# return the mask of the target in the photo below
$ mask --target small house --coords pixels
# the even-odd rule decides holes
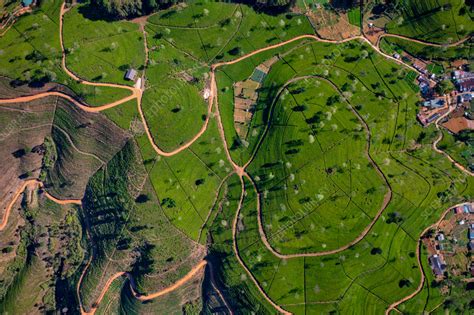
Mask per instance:
[[[125,75],[125,79],[127,80],[134,81],[137,75],[137,71],[134,69],[131,69],[127,70],[127,71]]]
[[[474,240],[470,240],[468,244],[468,248],[470,251],[474,251]]]
[[[436,236],[436,238],[438,241],[442,241],[445,240],[444,234],[440,233]]]
[[[474,240],[474,228],[470,227],[468,231],[468,236],[469,240]]]
[[[21,3],[23,7],[28,7],[32,5],[33,1],[34,0],[22,0]]]
[[[438,276],[442,276],[444,272],[446,266],[443,264],[439,256],[435,254],[430,257],[429,258],[429,262],[434,273]]]
[[[470,204],[465,204],[463,207],[463,212],[466,213],[470,213],[472,212],[472,208]]]
[[[456,85],[457,85],[459,91],[462,92],[473,92],[474,90],[474,77],[469,77],[471,78],[462,79],[458,80]]]
[[[429,125],[431,123],[440,117],[439,113],[436,113],[431,116],[427,118],[429,119],[426,120]]]
[[[436,98],[438,99],[434,99],[427,101],[426,100],[423,104],[424,107],[427,107],[433,109],[440,108],[444,106],[445,104],[445,100],[441,98]]]

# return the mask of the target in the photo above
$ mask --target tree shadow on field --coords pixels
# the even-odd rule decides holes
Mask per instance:
[[[116,21],[117,19],[118,18],[104,12],[98,8],[91,7],[93,6],[89,4],[86,5],[82,6],[79,7],[78,12],[85,18],[92,21],[98,21],[100,20],[108,22]]]
[[[233,0],[229,2],[235,3],[239,3],[247,5],[253,8],[257,12],[264,13],[268,15],[274,15],[272,16],[278,15],[284,13],[288,13],[290,8],[296,3],[296,0],[291,0],[285,1],[279,2],[281,3],[268,1],[259,2],[252,0]]]

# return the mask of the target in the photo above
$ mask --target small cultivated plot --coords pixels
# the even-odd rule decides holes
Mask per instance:
[[[387,32],[406,36],[432,42],[444,44],[455,42],[469,35],[474,29],[474,25],[472,22],[472,12],[464,0],[428,0],[424,1],[410,0],[401,3],[393,19],[386,26]]]
[[[361,25],[361,13],[360,8],[352,8],[354,9],[350,9],[347,14],[348,14],[349,23],[358,27],[362,26]]]
[[[74,6],[64,16],[63,36],[67,57],[67,65],[69,69],[80,77],[91,81],[116,83],[133,85],[133,82],[125,80],[124,76],[126,71],[131,68],[138,70],[142,69],[145,59],[144,39],[138,25],[130,22],[119,21],[117,22],[109,22],[101,20],[97,20],[94,15],[93,9],[86,4]]]
[[[260,136],[264,129],[265,123],[264,116],[266,113],[265,109],[269,107],[278,88],[273,87],[271,83],[276,81],[273,75],[276,71],[270,71],[267,78],[263,78],[262,87],[258,89],[259,96],[255,107],[256,111],[248,125],[248,133],[245,139],[240,138],[234,126],[234,83],[246,80],[251,77],[257,65],[261,64],[272,57],[277,54],[283,54],[287,51],[293,48],[305,45],[310,41],[302,40],[290,44],[261,53],[237,63],[219,68],[216,73],[216,79],[218,87],[218,94],[219,110],[224,127],[226,140],[229,146],[231,155],[235,162],[242,165],[246,163],[251,155]],[[278,79],[279,74],[286,78],[293,73],[279,73],[274,76]]]

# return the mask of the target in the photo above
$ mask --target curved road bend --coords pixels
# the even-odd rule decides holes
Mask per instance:
[[[429,226],[420,234],[420,238],[418,244],[418,249],[416,253],[417,258],[418,262],[418,265],[421,275],[420,283],[415,291],[409,295],[391,304],[386,310],[385,315],[389,315],[392,310],[398,311],[397,306],[404,302],[405,302],[417,295],[422,289],[425,281],[425,274],[422,266],[421,255],[421,249],[422,243],[421,239],[429,230],[433,228],[437,228],[446,215],[454,208],[455,208],[464,204],[462,203],[453,206],[445,210],[441,215],[439,220],[433,224]]]
[[[234,221],[233,232],[234,250],[240,263],[251,277],[259,290],[270,303],[280,312],[287,314],[288,312],[284,310],[273,302],[263,290],[241,259],[238,250],[235,238],[236,234],[236,225],[245,189],[243,185],[243,176],[250,178],[243,168],[235,163],[230,156],[227,143],[225,137],[222,122],[218,111],[217,94],[217,86],[215,80],[215,69],[221,66],[233,64],[250,57],[261,52],[276,48],[301,39],[313,39],[317,41],[331,43],[341,43],[356,39],[360,39],[367,42],[370,45],[380,54],[414,71],[419,72],[416,69],[391,56],[384,53],[375,45],[362,36],[358,36],[340,41],[324,40],[314,35],[302,35],[278,44],[262,48],[232,61],[222,63],[218,63],[211,66],[211,90],[208,107],[208,115],[204,124],[198,134],[185,144],[174,151],[168,152],[164,152],[155,144],[146,122],[141,106],[142,90],[127,86],[115,84],[90,82],[82,80],[66,68],[66,55],[64,49],[62,34],[63,15],[65,12],[65,4],[61,5],[60,20],[60,40],[62,51],[62,65],[65,72],[74,79],[87,85],[114,87],[128,89],[132,91],[132,95],[121,100],[99,107],[89,107],[74,100],[73,103],[86,111],[93,112],[97,112],[114,107],[132,99],[137,98],[138,107],[141,118],[144,124],[147,135],[155,151],[159,154],[166,156],[170,156],[178,153],[187,148],[201,136],[207,128],[212,111],[213,102],[215,97],[216,105],[216,110],[220,134],[223,141],[227,157],[242,181],[242,194],[239,206]],[[70,101],[72,98],[64,94],[56,92],[48,92],[29,97],[18,98],[10,100],[0,100],[0,104],[21,102],[25,102],[47,96],[55,96],[64,97]],[[7,223],[4,219],[3,226]],[[20,193],[15,199],[19,197]]]
[[[364,128],[366,133],[366,139],[367,143],[364,152],[367,158],[380,177],[384,182],[388,190],[384,197],[381,207],[369,224],[356,239],[345,245],[336,249],[312,253],[290,254],[281,254],[274,249],[269,242],[263,227],[263,221],[261,207],[261,196],[252,178],[245,172],[245,177],[248,178],[257,194],[257,207],[258,227],[261,238],[266,247],[270,251],[276,256],[282,259],[301,257],[315,257],[338,253],[345,250],[361,241],[366,236],[385,210],[392,198],[392,189],[387,179],[380,168],[373,159],[370,154],[371,134],[369,127],[365,121],[355,109],[351,106],[349,101],[344,96],[337,86],[331,81],[319,76],[310,75],[293,78],[284,84],[277,93],[271,106],[273,106],[276,101],[283,90],[289,85],[300,80],[304,80],[309,78],[321,80],[331,85],[333,89],[339,93],[339,94],[350,107],[352,111]],[[271,123],[269,121],[266,126],[261,138],[260,138],[256,149],[249,160],[244,166],[244,169],[252,162],[258,149],[270,127]]]
[[[381,35],[380,35],[377,41],[376,46],[378,46],[379,47],[381,39],[385,37],[389,37],[402,39],[408,41],[428,46],[435,47],[443,48],[444,47],[453,47],[461,44],[471,39],[471,36],[468,36],[462,39],[452,43],[443,44],[435,43],[408,37],[403,35],[389,33],[385,33]]]
[[[96,311],[100,303],[113,282],[113,281],[122,276],[126,276],[128,278],[133,296],[137,299],[142,302],[154,299],[161,296],[165,295],[177,289],[189,281],[203,268],[207,265],[207,261],[204,260],[190,270],[184,277],[180,279],[170,286],[163,289],[157,292],[147,295],[142,295],[136,292],[134,281],[132,276],[127,272],[120,272],[116,273],[110,277],[104,286],[98,298],[94,304],[90,311],[85,311],[81,305],[81,315],[93,315]]]
[[[43,188],[43,183],[36,179],[31,179],[24,182],[22,186],[17,190],[13,197],[11,201],[8,205],[3,216],[2,222],[0,224],[0,231],[4,230],[8,222],[9,216],[13,207],[21,195],[27,187],[34,186],[38,186]],[[46,197],[54,202],[62,205],[69,204],[73,204],[80,205],[82,204],[80,200],[73,199],[69,199],[61,200],[63,199],[58,199],[50,194],[46,191],[43,191]]]
[[[454,106],[450,106],[447,112],[441,116],[435,121],[435,125],[437,129],[440,133],[438,137],[433,143],[432,147],[434,151],[443,155],[454,165],[460,170],[466,174],[470,176],[474,176],[474,172],[472,172],[455,160],[446,152],[442,150],[437,147],[438,143],[443,139],[443,135],[442,130],[440,130],[439,122],[450,114],[455,108]]]

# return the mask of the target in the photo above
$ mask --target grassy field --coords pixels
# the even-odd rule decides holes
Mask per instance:
[[[354,25],[359,27],[361,24],[361,15],[360,8],[354,8],[350,10],[349,10],[347,14],[348,14],[348,17],[350,24]]]
[[[206,104],[202,95],[207,82],[208,64],[224,60],[230,60],[259,48],[288,39],[300,34],[313,33],[311,26],[305,17],[292,14],[271,16],[256,12],[248,6],[226,3],[197,1],[186,6],[173,7],[151,16],[146,26],[148,47],[150,51],[150,64],[147,70],[147,90],[143,99],[143,107],[146,118],[158,146],[165,150],[171,150],[186,141],[200,129],[207,112]]]
[[[381,45],[385,52],[396,51],[400,52],[405,51],[411,55],[415,56],[424,60],[445,61],[453,61],[459,59],[463,59],[473,54],[473,44],[468,41],[460,45],[453,47],[432,47],[402,39],[396,38],[383,38]]]
[[[117,22],[111,23],[99,20],[94,20],[94,12],[87,4],[74,6],[64,17],[64,27],[63,31],[65,48],[67,52],[67,64],[70,69],[80,77],[91,81],[108,82],[133,85],[133,82],[124,79],[125,72],[130,68],[141,70],[145,61],[144,42],[143,35],[139,29],[139,25],[128,22]]]
[[[311,229],[319,223],[329,225],[328,219],[314,220],[298,227],[299,220],[305,222],[309,216],[301,215],[297,210],[301,205],[292,212],[286,204],[290,201],[307,201],[304,186],[313,187],[331,182],[331,176],[338,176],[342,187],[346,187],[351,173],[361,171],[352,166],[352,172],[343,170],[343,160],[334,160],[331,153],[324,155],[335,167],[330,174],[314,175],[318,168],[328,169],[315,153],[303,155],[315,157],[306,163],[308,168],[291,176],[296,157],[288,163],[286,153],[298,154],[310,150],[320,142],[322,147],[329,144],[337,148],[338,140],[348,134],[346,142],[342,142],[343,151],[333,156],[348,159],[359,150],[349,144],[364,141],[364,134],[355,117],[351,119],[346,105],[335,102],[328,106],[327,96],[332,95],[325,85],[311,80],[304,86],[294,84],[287,86],[288,92],[279,92],[285,83],[294,78],[306,75],[320,75],[334,83],[366,122],[371,132],[370,152],[386,178],[392,190],[392,199],[367,236],[359,243],[340,253],[319,258],[311,257],[280,260],[271,255],[261,242],[256,225],[255,195],[251,186],[247,186],[248,205],[243,208],[238,238],[239,250],[246,264],[271,298],[286,309],[293,312],[326,311],[380,313],[392,302],[413,291],[420,278],[415,257],[418,236],[422,229],[435,220],[442,210],[461,199],[469,199],[474,192],[470,182],[444,158],[431,150],[430,145],[435,136],[434,130],[424,131],[425,137],[420,137],[422,130],[415,120],[417,97],[404,77],[407,73],[397,65],[387,61],[363,45],[352,42],[339,47],[341,55],[333,56],[334,46],[315,43],[295,49],[275,64],[264,82],[261,111],[255,114],[256,125],[264,124],[269,118],[271,127],[257,153],[250,170],[262,195],[264,227],[268,235],[285,213],[291,224],[282,228],[284,235],[279,244],[270,237],[270,242],[276,250],[285,253],[287,244],[299,244],[299,252],[310,251],[303,240],[313,233],[319,238],[325,238],[321,228]],[[326,243],[327,249],[342,244],[346,226],[328,230],[334,243]],[[315,131],[298,123],[299,110],[308,115],[302,121],[313,121],[317,127],[313,141],[309,136]],[[323,212],[327,217],[336,213],[339,207],[337,199],[329,202],[333,207]],[[219,78],[219,86],[230,86],[228,70]],[[244,63],[238,69],[243,77],[250,72],[252,66]],[[221,109],[231,102],[224,91],[220,96]],[[359,197],[367,198],[368,192],[362,192],[349,195],[356,204]],[[310,198],[330,197],[311,188]],[[374,191],[374,200],[381,200],[384,190],[379,188]],[[231,129],[232,116],[222,116],[227,129]],[[365,58],[354,59],[363,49],[368,51]],[[355,178],[376,180],[378,176],[366,175]],[[356,215],[359,210],[354,206],[354,212],[346,211],[346,216]],[[354,187],[366,187],[367,183],[353,183]],[[297,146],[298,151],[290,151],[288,144]],[[357,234],[357,230],[347,228],[348,234]],[[255,147],[251,141],[247,158]],[[286,133],[293,136],[295,141],[289,142]],[[268,158],[271,153],[285,158]],[[274,181],[272,185],[264,186],[266,181]],[[325,304],[313,306],[309,302]],[[338,108],[333,113],[330,106]],[[305,302],[306,306],[294,306]],[[360,161],[359,166],[368,166]],[[380,284],[381,277],[387,280]],[[275,144],[266,147],[267,142]],[[266,161],[268,170],[263,168]]]
[[[48,0],[42,2],[39,8],[32,13],[21,17],[14,25],[0,40],[0,75],[8,77],[13,85],[28,85],[34,88],[40,88],[51,81],[68,87],[69,91],[85,102],[92,105],[101,105],[122,98],[131,92],[128,91],[104,87],[98,88],[79,84],[64,73],[61,67],[61,49],[59,41],[59,10],[62,2],[58,0]],[[90,56],[83,56],[85,63],[91,60]],[[86,34],[76,31],[81,29],[76,26],[74,30],[75,34]],[[68,36],[67,30],[64,37]]]
[[[443,131],[443,138],[441,142],[439,142],[438,147],[448,153],[451,157],[462,165],[469,169],[470,166],[474,167],[474,149],[472,140],[472,133],[468,136],[468,140],[462,140],[446,131]]]
[[[188,148],[170,158],[158,155],[151,145],[138,114],[135,100],[96,115],[86,114],[64,102],[45,100],[37,106],[55,106],[55,110],[32,116],[31,124],[52,121],[47,155],[55,162],[46,179],[47,189],[62,197],[82,198],[83,209],[71,208],[64,214],[54,207],[24,209],[26,221],[38,220],[32,238],[45,246],[46,218],[65,218],[52,229],[65,229],[73,240],[67,247],[55,240],[55,247],[66,250],[68,268],[56,285],[71,299],[72,309],[76,310],[75,287],[89,257],[93,258],[80,286],[80,298],[86,309],[90,309],[110,275],[123,270],[132,274],[138,292],[148,295],[177,281],[206,256],[218,284],[232,308],[243,313],[274,313],[273,307],[262,296],[254,282],[276,303],[294,314],[323,313],[382,314],[389,305],[413,292],[421,279],[416,254],[420,232],[435,221],[448,206],[474,198],[474,182],[431,148],[438,131],[433,127],[422,128],[416,121],[418,94],[412,87],[412,72],[386,59],[362,41],[333,44],[302,40],[216,70],[220,114],[231,155],[241,166],[250,160],[248,171],[257,188],[245,178],[243,197],[240,179],[233,174],[219,134],[215,108],[203,135]],[[156,144],[165,150],[175,149],[196,135],[207,117],[207,103],[202,96],[211,62],[230,60],[265,46],[313,32],[305,17],[291,13],[271,16],[256,12],[246,5],[197,1],[158,12],[150,17],[145,27],[150,52],[142,108]],[[143,38],[136,25],[121,20],[108,23],[94,19],[84,3],[73,8],[65,17],[65,37],[70,68],[79,75],[91,80],[123,83],[124,66],[141,68],[144,58]],[[6,58],[0,58],[0,74],[23,80],[34,74],[55,73],[57,81],[98,104],[122,95],[114,90],[86,90],[66,78],[60,67],[60,53],[57,32],[59,2],[45,1],[36,12],[21,19],[0,42],[0,49]],[[133,299],[127,282],[122,278],[114,282],[97,312],[152,313],[172,313],[201,309],[199,278],[169,295],[145,304]],[[467,20],[458,3],[421,14],[435,5],[431,1],[405,9],[404,21],[388,30],[417,37],[431,27],[423,39],[441,42],[462,34],[461,25]],[[247,139],[237,139],[233,119],[233,83],[247,79],[257,66],[275,55],[278,59],[262,83]],[[18,312],[25,313],[35,292],[25,289],[25,279],[36,273],[43,275],[34,255],[27,257],[25,238],[10,280],[14,285],[0,301],[3,312],[15,309],[12,296],[26,296]],[[433,310],[445,298],[431,286],[431,273],[421,293],[401,306],[400,310],[413,313]],[[257,220],[257,197],[261,205],[263,228],[272,249],[283,254],[315,253],[340,248],[357,238],[368,226],[372,226],[360,241],[334,254],[279,259],[263,243]],[[447,14],[458,14],[455,26],[446,23],[446,34],[432,30],[432,19],[447,19]],[[441,145],[458,158],[465,150],[446,135]],[[45,294],[44,305],[68,306],[67,301]],[[17,112],[4,109],[1,121],[6,128]],[[416,13],[421,16],[409,28],[404,23]],[[425,249],[422,256],[424,272],[429,272]]]
[[[471,34],[474,30],[474,26],[472,22],[472,12],[463,0],[444,0],[440,1],[434,0],[423,1],[405,0],[400,2],[398,9],[392,20],[386,26],[387,32],[392,33],[399,34],[432,42],[441,43],[446,43],[455,42]]]

